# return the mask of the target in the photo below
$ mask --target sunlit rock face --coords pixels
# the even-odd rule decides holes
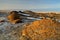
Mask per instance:
[[[57,22],[50,19],[43,19],[41,20],[35,21],[33,22],[29,25],[25,27],[26,28],[22,30],[22,32],[23,38],[22,36],[21,40],[25,38],[27,39],[36,40],[60,40],[60,31],[59,33],[60,29],[60,25],[59,27],[60,23],[58,24]]]
[[[20,15],[19,15],[17,11],[13,11],[9,13],[11,14],[7,16],[9,17],[7,17],[10,22],[14,24],[20,21],[21,21]]]

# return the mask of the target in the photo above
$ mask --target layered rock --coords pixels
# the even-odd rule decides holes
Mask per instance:
[[[20,16],[17,11],[13,11],[9,13],[11,14],[7,16],[9,17],[7,17],[10,22],[14,24],[20,22],[21,20]]]

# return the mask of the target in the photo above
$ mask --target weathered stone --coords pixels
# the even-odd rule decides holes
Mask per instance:
[[[8,20],[12,23],[14,24],[20,22],[21,20],[20,16],[17,11],[13,11],[9,13],[11,14],[9,15],[8,16]]]

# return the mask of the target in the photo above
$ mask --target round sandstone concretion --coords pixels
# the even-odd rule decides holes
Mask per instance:
[[[24,37],[22,39],[25,37],[30,39],[33,40],[60,40],[60,23],[58,23],[50,19],[44,19],[36,21],[35,21],[31,23],[31,24],[27,26],[22,30],[22,34]]]

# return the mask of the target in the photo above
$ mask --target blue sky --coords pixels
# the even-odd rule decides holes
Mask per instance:
[[[13,9],[39,9],[43,11],[43,10],[46,11],[60,11],[60,0],[0,0],[0,10],[4,10]]]

